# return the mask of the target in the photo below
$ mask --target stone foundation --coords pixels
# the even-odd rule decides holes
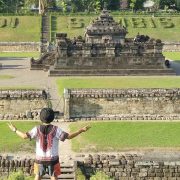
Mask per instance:
[[[67,89],[64,94],[65,112],[65,119],[70,120],[172,120],[176,120],[180,119],[180,110],[179,106],[180,100],[180,89]]]

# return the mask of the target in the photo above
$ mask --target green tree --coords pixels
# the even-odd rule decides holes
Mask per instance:
[[[0,12],[1,12],[5,13],[3,12],[10,13],[15,13],[19,12],[19,11],[22,7],[24,3],[24,0],[0,0]]]
[[[179,11],[180,9],[180,0],[176,0],[175,3],[176,3],[176,7]]]
[[[166,8],[167,10],[167,7],[170,8],[174,7],[175,3],[175,0],[161,0],[160,3],[160,7],[161,9],[165,9]]]
[[[57,5],[61,7],[63,12],[67,12],[67,1],[65,0],[58,0],[56,3]]]
[[[133,12],[136,4],[136,2],[138,0],[130,0],[130,6],[132,10]]]

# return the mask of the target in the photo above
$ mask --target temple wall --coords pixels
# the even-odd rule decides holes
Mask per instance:
[[[110,55],[109,56],[109,58],[107,54],[108,52],[110,54],[111,49],[110,50],[106,50],[106,57],[102,56],[103,57],[91,57],[91,55],[90,55],[87,57],[74,57],[76,56],[71,57],[67,57],[67,59],[63,58],[67,61],[62,61],[63,57],[59,59],[57,65],[56,63],[56,68],[71,68],[73,69],[82,67],[80,68],[84,69],[102,69],[102,68],[106,69],[107,67],[113,69],[166,69],[164,63],[164,57],[162,56],[155,56],[151,57],[147,54],[145,54],[142,56],[136,57],[138,56],[134,56],[130,53],[126,54],[121,54],[121,55],[117,57]],[[114,53],[114,50],[111,51]],[[102,54],[104,53],[102,50]],[[65,62],[65,67],[64,65]],[[127,60],[128,58],[128,62]]]
[[[180,106],[179,108],[180,100],[180,89],[68,89],[64,95],[65,99],[65,119],[84,120],[157,120],[180,119]]]

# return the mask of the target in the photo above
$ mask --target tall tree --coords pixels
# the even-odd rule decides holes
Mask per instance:
[[[160,8],[164,9],[167,5],[168,8],[173,8],[175,4],[175,0],[161,0],[160,3]]]
[[[180,0],[176,0],[175,4],[176,2],[176,7],[179,11],[180,9]]]

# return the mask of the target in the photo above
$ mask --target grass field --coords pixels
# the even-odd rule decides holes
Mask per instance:
[[[180,17],[166,17],[162,18],[156,17],[146,16],[148,17],[141,16],[137,16],[135,19],[134,16],[114,16],[115,21],[126,27],[127,27],[128,32],[127,37],[135,37],[138,33],[148,35],[153,38],[158,39],[160,39],[168,41],[178,41],[180,34],[179,27],[180,29]],[[57,32],[64,32],[68,34],[69,35],[67,36],[72,38],[79,35],[84,36],[85,28],[95,19],[96,19],[98,15],[91,16],[85,15],[87,16],[60,16],[55,18],[57,18],[56,22],[58,22],[52,26],[52,31]]]
[[[40,40],[40,28],[41,20],[40,16],[1,16],[0,19],[1,19],[0,30],[0,41],[3,42],[29,42],[39,42]]]
[[[174,60],[180,60],[180,52],[163,52],[163,54],[167,59]]]
[[[177,77],[162,77],[158,76],[152,77],[135,77],[131,76],[127,77],[122,76],[120,77],[62,77],[57,80],[57,84],[60,95],[62,95],[64,90],[64,88],[180,88],[180,77],[176,76]]]
[[[27,58],[25,57],[29,58],[34,57],[34,58],[38,58],[40,56],[40,52],[1,52],[0,55],[0,57],[23,57]]]
[[[37,87],[29,86],[0,86],[0,90],[37,90],[38,88]]]
[[[76,138],[72,140],[72,149],[77,152],[89,151],[111,151],[143,149],[160,148],[180,148],[180,138],[178,138],[180,130],[180,122],[88,122],[90,123],[84,122],[71,123],[70,128],[72,132],[88,124],[92,127],[88,132],[82,134]]]
[[[11,131],[7,125],[7,122],[0,122],[0,152],[12,152],[23,151],[34,152],[35,144],[35,142],[34,141],[24,140],[19,137],[13,132]],[[21,130],[24,132],[26,132],[39,123],[35,122],[14,122],[13,124],[20,130]]]
[[[0,75],[0,80],[3,80],[10,79],[14,78],[14,76],[8,75]]]
[[[126,27],[128,31],[127,37],[133,37],[137,35],[137,33],[144,34],[148,35],[153,38],[160,39],[168,41],[178,41],[180,34],[179,28],[180,28],[180,16],[174,17],[156,17],[139,15],[139,16],[129,16],[123,15],[125,16],[119,15],[121,16],[114,15],[115,21]],[[41,16],[1,16],[0,31],[0,41],[3,42],[20,42],[18,41],[25,42],[36,42],[40,41],[41,20]],[[52,17],[51,28],[51,36],[54,37],[56,32],[64,32],[68,34],[68,37],[72,38],[79,35],[84,36],[85,29],[92,21],[98,17],[98,15],[84,15],[78,16],[68,15],[66,16],[61,15]]]

